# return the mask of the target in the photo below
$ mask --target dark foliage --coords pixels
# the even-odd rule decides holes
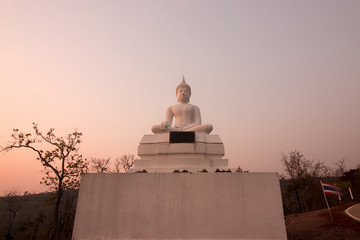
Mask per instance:
[[[49,229],[51,229],[54,217],[53,206],[49,203],[49,199],[53,196],[52,193],[42,193],[40,194],[32,194],[27,196],[31,197],[24,203],[22,208],[18,212],[17,217],[14,221],[11,236],[15,239],[49,239],[50,235]],[[61,220],[60,224],[61,230],[61,235],[58,239],[65,240],[70,240],[71,238],[75,214],[77,198],[77,191],[66,191],[63,196],[60,206],[60,210]],[[6,240],[8,212],[6,210],[6,203],[1,196],[0,201],[0,240]]]

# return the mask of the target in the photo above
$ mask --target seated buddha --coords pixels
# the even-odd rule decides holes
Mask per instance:
[[[169,107],[166,111],[166,120],[159,125],[154,125],[151,130],[155,134],[170,132],[175,131],[192,131],[200,133],[204,133],[208,134],[212,131],[213,127],[211,124],[202,124],[201,121],[200,109],[196,106],[189,103],[190,98],[191,94],[191,89],[189,85],[185,81],[183,76],[182,82],[177,86],[176,90],[176,94],[178,101],[178,103]],[[172,121],[175,116],[175,123],[172,127]]]

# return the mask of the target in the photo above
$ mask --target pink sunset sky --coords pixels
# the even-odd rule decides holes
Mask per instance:
[[[164,120],[166,107],[176,103],[175,89],[184,75],[187,82],[192,88],[191,103],[200,107],[203,122],[214,125],[213,134],[218,134],[225,144],[225,156],[233,168],[240,166],[253,172],[284,172],[280,161],[282,154],[297,149],[308,159],[323,161],[331,168],[344,156],[347,169],[356,167],[360,161],[360,0],[279,1],[257,0],[232,1],[224,0],[102,1],[5,1],[0,1],[0,101],[1,107],[0,130],[0,145],[4,146],[11,138],[12,128],[18,128],[22,131],[31,131],[35,121],[44,132],[53,127],[57,135],[62,136],[77,129],[83,133],[80,151],[86,158],[115,158],[128,153],[137,154],[137,148],[143,134],[151,134],[151,126]],[[25,149],[0,154],[0,194],[9,189],[34,192],[46,191],[40,184],[42,166],[36,159],[35,153]]]

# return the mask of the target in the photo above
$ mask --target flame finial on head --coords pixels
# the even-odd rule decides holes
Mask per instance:
[[[176,94],[177,92],[180,87],[183,88],[187,88],[191,94],[191,88],[185,81],[184,75],[181,82],[179,85],[178,85],[176,89]]]

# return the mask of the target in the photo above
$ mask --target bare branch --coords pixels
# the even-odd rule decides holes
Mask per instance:
[[[17,129],[13,129],[13,134],[11,135],[13,139],[7,146],[1,148],[1,152],[7,152],[14,149],[19,149],[21,148],[30,149],[37,153],[38,159],[44,167],[44,171],[45,176],[42,179],[41,184],[44,184],[54,190],[56,194],[56,198],[54,212],[54,234],[56,234],[59,220],[59,209],[62,196],[65,190],[71,189],[79,187],[80,176],[88,170],[88,163],[86,159],[83,160],[81,155],[77,154],[78,149],[77,146],[80,143],[81,133],[76,131],[72,134],[68,134],[66,138],[62,137],[56,137],[54,133],[54,129],[52,128],[44,135],[39,129],[36,123],[33,123],[33,130],[35,131],[35,135],[33,136],[29,133],[22,133]],[[43,141],[51,147],[51,150],[44,150],[37,146],[34,145]],[[62,169],[58,169],[59,164]],[[54,238],[55,235],[51,237]]]
[[[10,190],[6,192],[5,192],[2,198],[2,199],[5,203],[6,210],[9,212],[8,223],[7,236],[11,237],[11,231],[13,223],[16,217],[19,210],[23,207],[24,203],[30,199],[30,196],[26,191],[23,196],[20,196],[16,190]]]
[[[99,173],[109,172],[110,170],[109,166],[110,158],[105,159],[97,158],[91,158],[91,164],[90,168],[96,172]]]
[[[346,169],[345,164],[345,159],[344,157],[340,157],[342,158],[337,162],[334,164],[338,167],[337,168],[334,173],[335,173],[336,176],[343,177],[345,174]]]
[[[134,164],[134,154],[125,154],[127,155],[122,155],[121,157],[116,159],[115,162],[115,166],[117,170],[115,171],[120,172],[119,165],[126,173]]]
[[[292,184],[290,185],[293,192],[295,192],[297,199],[300,211],[302,211],[304,195],[308,190],[311,184],[317,177],[322,177],[331,175],[331,169],[322,162],[310,160],[306,159],[299,151],[295,150],[295,151],[290,152],[288,156],[282,154],[281,162],[282,162],[285,168],[285,172],[284,176],[290,178]]]

